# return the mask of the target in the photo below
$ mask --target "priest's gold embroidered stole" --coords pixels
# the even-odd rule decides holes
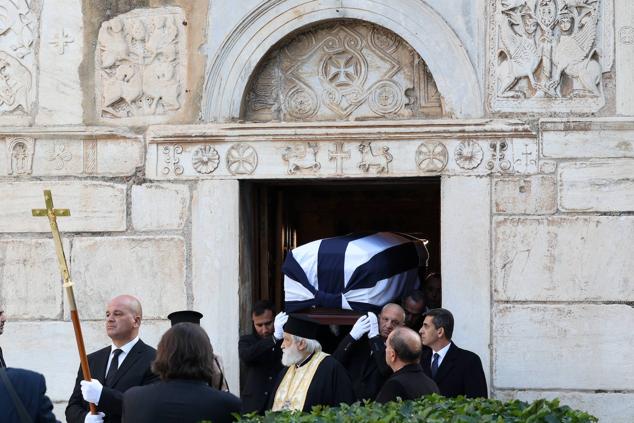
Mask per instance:
[[[316,371],[322,360],[329,355],[322,352],[318,352],[313,355],[309,362],[300,367],[290,366],[279,386],[276,392],[272,409],[273,411],[286,410],[302,410],[306,399],[307,393]]]

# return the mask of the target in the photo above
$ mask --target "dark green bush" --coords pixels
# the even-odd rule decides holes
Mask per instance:
[[[490,399],[445,398],[439,395],[431,395],[415,401],[393,402],[383,405],[371,402],[346,405],[334,408],[317,406],[310,413],[296,412],[267,412],[265,416],[250,414],[239,417],[239,423],[306,423],[310,422],[325,423],[413,423],[417,422],[434,423],[479,423],[483,422],[498,423],[584,423],[597,422],[598,419],[582,411],[574,410],[567,406],[560,406],[559,400],[548,401],[543,399],[530,403],[514,400],[506,402]]]

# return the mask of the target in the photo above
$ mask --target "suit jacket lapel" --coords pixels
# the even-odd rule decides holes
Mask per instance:
[[[89,367],[91,367],[91,377],[98,379],[103,385],[105,382],[106,369],[111,349],[111,347],[102,349],[100,353],[96,353],[94,357],[93,365]]]
[[[141,356],[142,350],[145,345],[140,339],[133,347],[130,351],[126,356],[123,362],[115,374],[114,379],[110,387],[115,386],[119,380],[134,364]]]
[[[421,366],[425,375],[426,375],[431,378],[431,349],[425,349],[423,352],[421,362]]]
[[[454,363],[457,357],[457,348],[453,342],[452,343],[447,353],[443,359],[440,366],[439,365],[438,371],[434,380],[442,380],[445,375],[448,374],[451,369],[454,365]]]

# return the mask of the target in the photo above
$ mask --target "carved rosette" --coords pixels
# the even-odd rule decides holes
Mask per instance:
[[[483,160],[484,153],[482,147],[477,142],[470,140],[466,140],[460,142],[456,148],[454,154],[456,163],[461,169],[470,170],[477,168]]]
[[[404,90],[396,83],[392,81],[380,81],[373,89],[369,98],[369,108],[375,113],[379,115],[387,115],[396,114],[401,109],[404,104],[404,98],[403,94]]]
[[[194,169],[197,173],[204,174],[209,174],[215,171],[218,166],[220,161],[220,157],[218,153],[215,148],[210,145],[205,145],[197,148],[193,154],[192,159],[192,165]]]
[[[444,144],[439,142],[434,144],[430,144],[424,143],[420,144],[416,151],[416,165],[421,171],[428,172],[440,172],[445,168],[448,162],[448,151]]]
[[[226,159],[226,164],[227,168],[232,175],[248,175],[253,173],[257,167],[258,163],[258,156],[256,150],[248,144],[243,143],[239,143],[231,146],[227,152]]]

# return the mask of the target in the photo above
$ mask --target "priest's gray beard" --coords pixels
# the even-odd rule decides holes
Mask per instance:
[[[291,347],[285,348],[283,351],[282,360],[282,364],[287,367],[297,364],[303,360],[304,358],[303,354],[297,348],[296,343]]]

